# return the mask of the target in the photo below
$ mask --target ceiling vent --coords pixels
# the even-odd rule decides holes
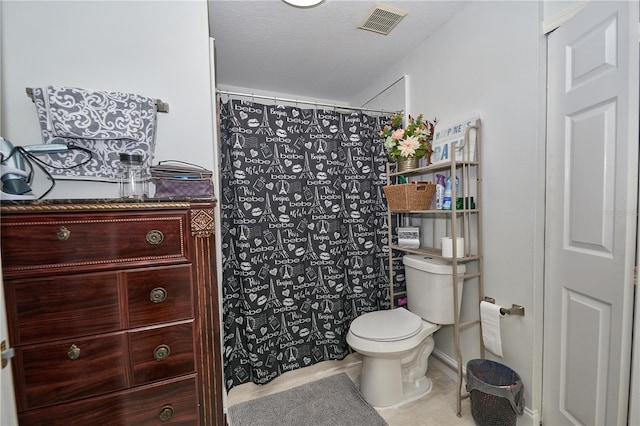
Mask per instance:
[[[388,35],[393,28],[407,15],[406,11],[393,7],[384,4],[376,3],[359,25],[358,28],[371,31],[385,35]]]

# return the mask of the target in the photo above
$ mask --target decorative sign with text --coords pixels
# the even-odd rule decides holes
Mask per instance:
[[[469,138],[468,145],[465,145],[464,138],[467,128],[474,126],[479,120],[479,118],[472,118],[446,127],[442,127],[438,124],[436,127],[434,137],[432,141],[432,150],[431,163],[434,164],[450,161],[454,154],[456,161],[476,161],[476,131],[469,131]]]

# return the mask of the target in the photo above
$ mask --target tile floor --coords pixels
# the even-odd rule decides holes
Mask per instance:
[[[431,378],[433,385],[432,391],[424,397],[397,408],[386,408],[377,410],[390,426],[452,425],[466,425],[471,426],[475,424],[470,412],[470,403],[468,398],[462,401],[462,417],[458,418],[456,414],[456,397],[457,383],[436,367],[430,364],[427,376]],[[359,354],[355,353],[340,361],[328,361],[305,368],[286,373],[265,385],[256,385],[252,383],[243,384],[232,389],[228,395],[227,402],[229,406],[245,401],[286,390],[303,384],[339,373],[344,371],[357,385],[359,381],[361,359]]]

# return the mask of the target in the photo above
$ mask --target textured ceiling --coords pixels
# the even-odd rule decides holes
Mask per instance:
[[[280,0],[245,1],[241,0],[209,0],[210,35],[215,38],[216,54],[216,76],[218,84],[227,85],[313,98],[347,102],[366,88],[381,74],[412,51],[431,34],[467,5],[469,1],[384,1],[378,2],[408,11],[407,15],[388,36],[356,28],[374,5],[374,1],[358,1],[326,0],[318,6],[306,9],[293,7]]]

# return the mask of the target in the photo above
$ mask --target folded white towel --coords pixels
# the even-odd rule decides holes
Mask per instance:
[[[500,312],[500,306],[496,304],[484,301],[480,301],[480,315],[482,332],[482,336],[485,348],[501,358],[503,356],[502,349],[500,320],[503,315]]]

